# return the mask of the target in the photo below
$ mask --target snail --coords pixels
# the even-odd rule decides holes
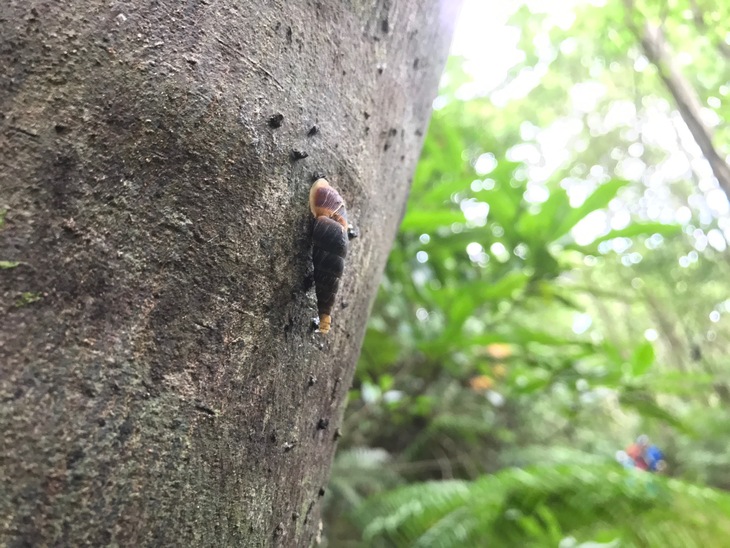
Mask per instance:
[[[318,178],[311,188],[309,200],[310,209],[315,219],[312,238],[313,246],[314,279],[319,317],[319,332],[325,334],[329,332],[331,324],[331,314],[339,286],[339,282],[344,270],[344,259],[347,253],[348,235],[348,226],[344,201],[338,192],[323,178]]]

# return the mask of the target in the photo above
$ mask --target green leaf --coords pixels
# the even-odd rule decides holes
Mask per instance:
[[[454,300],[448,310],[447,322],[445,334],[450,338],[460,331],[466,319],[472,315],[479,303],[478,299],[475,299],[473,295],[468,292],[464,292]]]
[[[20,262],[12,261],[0,261],[0,269],[11,269],[16,267],[20,265],[21,264]]]
[[[559,237],[568,233],[575,225],[589,214],[600,209],[607,207],[610,201],[615,198],[619,190],[630,182],[628,180],[613,179],[599,186],[584,202],[581,206],[572,209],[570,213],[567,215],[554,234],[555,237]]]
[[[653,364],[655,360],[655,354],[653,346],[649,341],[644,341],[635,349],[631,358],[632,374],[636,377],[643,375]]]
[[[561,236],[561,220],[566,218],[571,212],[568,196],[565,190],[560,187],[552,190],[548,199],[542,204],[538,213],[523,215],[517,225],[517,229],[524,239],[533,243],[533,245],[541,244],[544,246]]]
[[[358,523],[369,546],[437,546],[447,548],[466,546],[556,546],[562,538],[572,536],[579,540],[619,540],[606,546],[698,546],[713,545],[714,540],[730,536],[730,496],[723,490],[704,488],[679,480],[623,469],[616,463],[602,459],[588,466],[577,466],[573,463],[535,466],[524,469],[507,468],[471,481],[434,481],[402,487],[369,499],[353,513],[353,519]]]
[[[524,288],[531,278],[529,274],[521,271],[515,271],[507,274],[494,283],[490,284],[484,282],[480,282],[481,289],[475,289],[475,293],[481,300],[492,300],[509,299],[513,297],[516,292]]]
[[[691,433],[691,428],[677,417],[656,403],[653,396],[642,390],[638,389],[627,389],[620,395],[619,400],[621,405],[632,408],[644,417],[657,419],[678,429],[686,433]]]
[[[515,337],[515,341],[524,344],[533,342],[549,346],[561,346],[584,345],[589,345],[591,344],[584,341],[570,339],[556,336],[546,332],[533,330],[520,327],[514,327],[513,332]]]
[[[411,210],[405,216],[400,228],[401,232],[412,231],[420,233],[432,231],[438,227],[449,226],[454,223],[463,223],[465,219],[462,211],[436,210]]]
[[[680,233],[682,229],[681,225],[670,224],[665,224],[657,222],[635,222],[622,229],[613,230],[605,235],[595,239],[592,243],[585,246],[580,246],[573,244],[565,245],[566,249],[573,249],[581,252],[585,254],[596,254],[600,243],[616,238],[623,237],[629,238],[641,235],[649,235],[658,234],[664,236],[671,236]]]
[[[498,188],[486,193],[484,199],[489,205],[489,217],[497,221],[506,231],[513,230],[512,226],[520,206],[509,193]]]
[[[447,208],[451,205],[451,198],[454,194],[463,193],[469,188],[470,181],[458,179],[453,181],[443,181],[421,195],[414,198],[413,202],[419,204],[419,209],[423,206],[430,207],[439,206]]]

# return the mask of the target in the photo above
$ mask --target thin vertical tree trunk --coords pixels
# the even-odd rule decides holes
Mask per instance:
[[[720,187],[730,201],[730,167],[714,145],[711,131],[702,120],[702,105],[699,98],[689,82],[683,76],[674,62],[661,29],[647,23],[640,39],[644,51],[648,58],[656,67],[660,77],[676,103],[679,112],[690,131],[701,151],[707,160]]]
[[[2,314],[0,337],[0,425],[3,435],[0,463],[0,545],[304,546],[317,536],[320,503],[336,443],[343,402],[351,379],[372,298],[398,224],[447,51],[457,2],[367,0],[363,2],[172,0],[58,2],[9,0],[0,9],[0,167],[0,208],[6,212],[0,239]],[[306,281],[311,274],[311,218],[306,201],[314,173],[324,173],[343,196],[360,237],[352,241],[329,336],[313,333],[314,292]]]
[[[709,164],[720,187],[730,201],[730,167],[713,142],[712,132],[702,120],[702,104],[696,92],[689,81],[684,77],[674,61],[668,44],[661,28],[649,22],[644,23],[642,29],[634,22],[635,10],[634,0],[623,0],[626,11],[627,25],[636,38],[649,61],[655,66],[662,81],[675,102],[678,110],[699,148]],[[697,6],[693,2],[693,11]]]

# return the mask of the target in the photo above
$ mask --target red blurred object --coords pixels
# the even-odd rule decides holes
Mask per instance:
[[[636,468],[643,470],[648,470],[649,467],[644,457],[644,447],[638,443],[633,443],[627,447],[626,452],[629,457],[634,461]]]

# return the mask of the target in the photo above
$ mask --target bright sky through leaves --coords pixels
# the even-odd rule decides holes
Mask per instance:
[[[698,251],[709,245],[718,251],[724,251],[730,238],[730,205],[725,195],[719,188],[710,168],[681,117],[666,98],[654,96],[644,97],[639,101],[628,93],[624,98],[616,97],[616,90],[609,90],[597,67],[587,66],[583,74],[577,75],[565,97],[565,114],[541,130],[526,122],[523,142],[512,147],[506,156],[510,161],[523,162],[528,166],[528,187],[524,197],[527,202],[542,203],[549,194],[540,187],[555,173],[577,161],[573,150],[592,146],[591,142],[613,131],[622,130],[626,139],[626,150],[616,149],[611,153],[616,165],[610,173],[600,164],[590,167],[586,176],[562,181],[574,207],[579,206],[595,187],[613,177],[643,182],[646,187],[643,200],[614,200],[606,211],[597,212],[582,221],[571,231],[578,244],[585,245],[612,229],[617,230],[628,225],[631,215],[651,221],[691,225],[693,212],[685,204],[679,203],[664,188],[696,176],[699,188],[687,200],[703,226],[717,221],[718,228],[704,227],[694,234]],[[486,95],[499,108],[521,99],[540,85],[556,55],[556,47],[546,34],[552,27],[568,31],[575,20],[575,10],[587,3],[574,0],[527,0],[523,2],[488,2],[484,0],[466,0],[457,27],[451,53],[465,59],[464,68],[471,80],[460,87],[456,94],[457,99],[464,100]],[[545,33],[538,33],[533,43],[538,61],[532,66],[525,62],[525,53],[519,48],[520,28],[510,25],[509,18],[523,5],[528,5],[530,13],[547,15],[541,26]],[[655,70],[639,50],[633,53],[633,71],[637,74]],[[709,127],[716,127],[722,123],[712,108],[712,101],[719,102],[712,96],[702,114]],[[575,39],[567,38],[557,47],[561,54],[573,54],[576,47]],[[494,168],[486,156],[474,166],[479,175]],[[678,52],[678,59],[684,70],[691,71],[690,53]],[[647,146],[665,152],[662,161],[647,159]],[[443,106],[445,97],[439,97],[435,103],[436,109]],[[604,5],[605,1],[595,0],[589,4]]]

